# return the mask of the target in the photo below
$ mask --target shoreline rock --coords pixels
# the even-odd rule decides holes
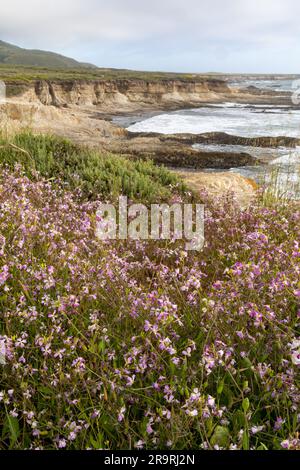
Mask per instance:
[[[136,138],[124,139],[116,140],[110,143],[106,149],[110,151],[128,156],[131,158],[151,158],[156,164],[161,165],[185,168],[192,168],[196,169],[203,168],[229,169],[235,167],[246,166],[250,165],[253,166],[257,164],[258,159],[245,152],[240,153],[226,152],[205,151],[192,148],[189,144],[171,139],[166,142],[158,137],[140,138]]]
[[[252,180],[244,177],[236,173],[230,172],[225,173],[221,172],[214,173],[212,172],[195,172],[181,171],[174,169],[170,169],[176,172],[189,186],[192,189],[200,193],[204,191],[208,193],[210,198],[219,197],[223,197],[231,194],[238,202],[242,208],[246,208],[256,196],[256,194],[258,187],[256,183]]]
[[[281,136],[244,137],[232,135],[221,132],[213,132],[197,134],[184,133],[180,134],[171,134],[149,133],[141,132],[137,133],[129,132],[128,137],[130,139],[134,139],[138,137],[151,138],[158,138],[164,143],[173,142],[183,143],[187,145],[202,144],[223,144],[245,146],[249,146],[267,148],[272,147],[276,148],[281,146],[293,148],[300,146],[300,138]]]

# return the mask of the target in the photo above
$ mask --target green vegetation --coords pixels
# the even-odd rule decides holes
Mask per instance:
[[[16,65],[8,65],[0,63],[0,79],[5,81],[18,82],[20,81],[29,82],[37,80],[55,80],[59,81],[72,80],[119,80],[134,79],[150,81],[171,80],[193,81],[200,82],[206,79],[214,80],[213,76],[202,74],[192,74],[157,72],[137,71],[121,69],[101,68],[86,68],[80,67],[66,68],[40,67]]]
[[[0,138],[0,162],[9,165],[11,169],[18,163],[22,164],[28,176],[33,177],[36,171],[45,178],[53,180],[59,179],[65,182],[70,189],[79,189],[83,197],[89,199],[94,199],[100,196],[113,198],[122,193],[133,199],[145,199],[149,201],[168,199],[174,191],[184,192],[184,186],[176,176],[163,167],[156,167],[152,161],[131,161],[120,156],[109,154],[104,154],[73,144],[67,140],[51,136],[35,135],[28,133],[22,133],[16,135],[9,140],[4,137]]]

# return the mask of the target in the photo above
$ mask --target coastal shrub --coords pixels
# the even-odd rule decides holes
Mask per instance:
[[[36,171],[44,177],[53,180],[59,180],[65,182],[70,189],[80,190],[83,198],[92,199],[101,197],[113,199],[122,193],[130,198],[152,202],[169,199],[172,193],[181,193],[185,191],[184,186],[176,176],[163,167],[158,167],[151,161],[131,161],[121,156],[101,153],[76,145],[64,139],[51,136],[35,135],[28,133],[16,134],[10,141],[5,138],[0,138],[0,163],[8,165],[13,168],[16,163],[22,164],[28,176],[33,177]]]
[[[299,383],[300,215],[299,206],[291,204],[265,206],[257,202],[243,212],[228,199],[206,203],[205,246],[202,252],[186,252],[180,242],[101,242],[94,236],[97,201],[80,201],[75,194],[45,180],[30,180],[19,168],[13,171],[2,169],[0,173],[0,424],[0,449],[166,449],[299,449]]]
[[[160,82],[163,80],[179,80],[185,82],[200,83],[208,80],[213,84],[216,80],[212,75],[159,72],[149,72],[102,68],[61,68],[24,65],[11,64],[7,63],[1,63],[1,54],[0,56],[0,80],[8,82],[8,87],[12,87],[12,92],[14,83],[22,85],[25,83],[29,84],[38,80],[54,80],[57,82],[72,81],[95,82],[93,81],[132,80],[136,80]]]

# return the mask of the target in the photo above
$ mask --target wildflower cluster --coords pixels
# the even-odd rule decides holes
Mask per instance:
[[[265,207],[258,202],[247,210],[239,210],[232,201],[207,202],[205,227],[206,243],[202,252],[186,253],[181,242],[99,241],[95,235],[97,202],[80,202],[75,195],[43,180],[30,181],[19,169],[12,171],[0,169],[0,340],[1,350],[0,373],[0,420],[2,427],[0,448],[67,449],[135,448],[272,449],[299,449],[299,383],[300,251],[300,211],[293,205]]]

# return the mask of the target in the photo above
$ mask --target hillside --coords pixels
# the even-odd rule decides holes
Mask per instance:
[[[75,60],[56,53],[39,50],[30,50],[19,47],[0,40],[0,64],[21,65],[27,66],[42,67],[74,68],[83,67],[94,67],[91,65],[81,63]]]

